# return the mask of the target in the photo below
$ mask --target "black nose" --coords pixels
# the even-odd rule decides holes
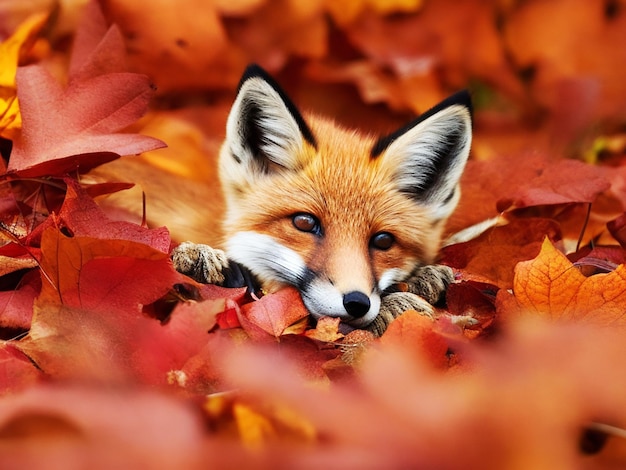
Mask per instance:
[[[369,311],[370,307],[370,301],[368,296],[361,292],[357,291],[353,291],[344,295],[343,300],[343,304],[346,310],[351,316],[356,317],[362,317]]]

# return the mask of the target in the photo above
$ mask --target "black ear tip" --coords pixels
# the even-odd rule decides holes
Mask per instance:
[[[465,89],[452,95],[448,98],[441,104],[447,103],[447,106],[454,105],[456,104],[465,106],[469,111],[471,115],[473,112],[473,104],[471,94],[469,90]]]
[[[256,63],[251,63],[245,69],[240,80],[238,88],[239,88],[248,80],[252,78],[259,77],[267,81],[271,81],[272,79],[268,72]]]
[[[380,155],[392,142],[412,128],[429,118],[449,107],[461,105],[467,109],[470,115],[470,120],[472,119],[473,107],[470,91],[466,89],[458,92],[448,97],[438,104],[426,111],[414,120],[395,132],[380,138],[374,145],[371,150],[371,157],[374,158]]]
[[[267,83],[280,94],[285,98],[287,97],[281,87],[271,74],[259,65],[255,63],[250,63],[246,68],[243,73],[238,86],[237,91],[240,91],[245,82],[251,79],[257,78],[261,79]]]
[[[307,125],[296,107],[274,78],[266,71],[262,67],[255,63],[251,63],[246,68],[242,76],[238,86],[237,93],[239,93],[245,83],[249,80],[256,78],[260,78],[270,86],[281,98],[283,102],[296,122],[305,140],[309,142],[313,147],[317,147],[316,141],[310,129]]]
[[[472,101],[471,94],[468,89],[464,89],[449,96],[432,108],[428,110],[418,117],[419,120],[423,120],[433,115],[442,110],[451,106],[459,105],[463,106],[467,108],[471,116],[473,113],[473,105]]]

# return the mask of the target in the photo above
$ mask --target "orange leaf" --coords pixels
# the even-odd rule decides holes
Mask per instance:
[[[411,310],[404,313],[390,324],[380,341],[383,346],[399,347],[406,350],[421,363],[428,363],[441,368],[448,366],[448,358],[446,354],[448,350],[448,342],[446,338],[434,330],[436,323],[429,318],[415,311]]]
[[[318,321],[315,329],[307,330],[305,333],[306,336],[312,339],[324,342],[333,342],[345,337],[338,330],[340,322],[340,318],[326,317],[321,317]]]
[[[546,239],[538,256],[533,260],[519,263],[515,269],[514,295],[521,308],[528,312],[553,319],[584,320],[604,325],[613,324],[626,324],[626,266],[621,264],[614,272],[586,277],[561,253]]]
[[[15,78],[21,54],[32,45],[47,20],[47,15],[39,13],[31,16],[21,24],[11,37],[0,43],[0,136],[7,138],[13,138],[16,130],[20,128],[22,123],[16,94]]]
[[[514,269],[518,262],[534,258],[538,254],[543,240],[547,234],[553,241],[561,238],[559,225],[554,220],[538,218],[512,219],[507,225],[492,228],[473,240],[445,247],[442,251],[442,263],[462,271],[464,280],[472,280],[494,284],[501,288],[509,288],[513,285]]]
[[[285,288],[275,293],[266,295],[258,301],[244,305],[241,309],[243,318],[247,320],[264,331],[276,337],[281,336],[287,327],[307,316],[308,312],[304,306],[297,290],[293,288]]]

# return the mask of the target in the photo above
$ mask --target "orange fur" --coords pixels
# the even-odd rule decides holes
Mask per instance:
[[[269,234],[282,244],[299,253],[310,268],[326,277],[344,292],[357,289],[369,292],[374,281],[387,269],[398,268],[409,271],[417,262],[428,264],[434,262],[440,243],[443,224],[432,224],[427,211],[399,191],[394,183],[393,168],[389,168],[383,158],[372,159],[369,154],[375,138],[337,127],[332,121],[309,115],[307,121],[317,138],[318,150],[309,145],[296,158],[302,165],[301,171],[278,174],[269,179],[256,181],[253,186],[234,180],[223,171],[221,176],[231,208],[224,227],[226,239],[238,232],[250,231]],[[325,232],[321,240],[311,233],[303,233],[293,227],[290,216],[299,212],[311,213],[319,219]],[[389,251],[372,250],[369,246],[370,237],[380,231],[388,231],[394,234],[396,242]]]

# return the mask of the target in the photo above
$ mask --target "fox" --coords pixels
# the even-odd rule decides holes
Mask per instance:
[[[302,114],[276,81],[260,66],[252,63],[244,72],[226,122],[226,136],[219,153],[219,177],[225,201],[223,226],[224,242],[222,248],[185,241],[173,250],[172,259],[177,270],[201,282],[230,286],[259,287],[262,292],[273,292],[284,286],[296,287],[313,321],[325,316],[338,318],[345,329],[369,329],[381,334],[395,316],[412,307],[428,313],[454,278],[450,268],[435,264],[442,242],[444,227],[460,199],[460,179],[469,156],[472,137],[472,106],[470,93],[465,90],[454,94],[396,131],[384,136],[375,136],[341,127],[331,119],[310,113]],[[380,321],[381,315],[394,300],[397,304],[390,318]]]

